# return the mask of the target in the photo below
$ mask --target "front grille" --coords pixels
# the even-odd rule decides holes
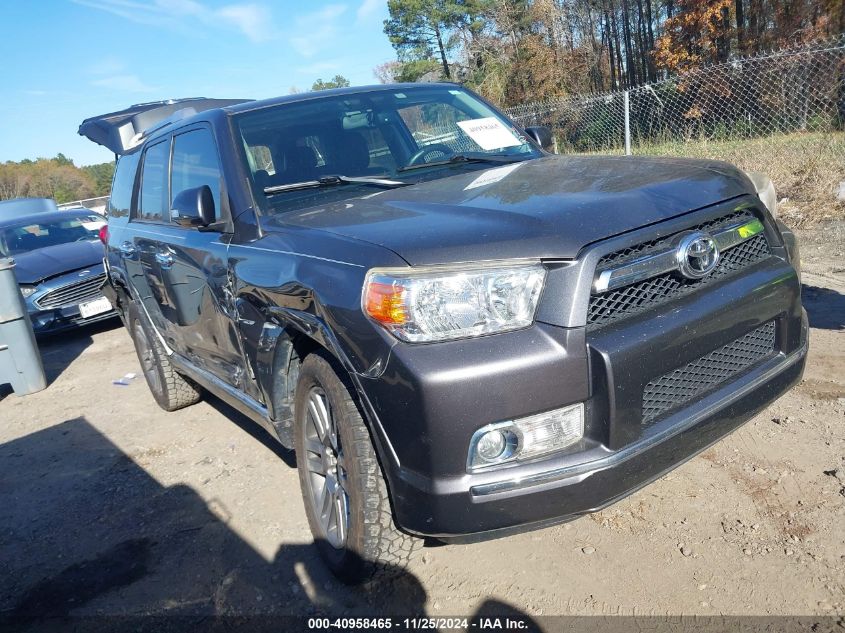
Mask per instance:
[[[679,407],[772,355],[775,350],[775,323],[772,321],[688,364],[649,382],[643,390],[642,421],[644,425],[651,423],[668,411]]]
[[[740,270],[770,256],[770,248],[764,233],[750,239],[724,251],[715,270],[704,278],[695,280],[682,277],[674,273],[667,273],[611,291],[591,296],[587,317],[587,328],[595,329],[624,317],[628,317],[675,298],[697,290],[720,278]],[[637,245],[605,256],[600,260],[597,271],[666,248],[675,236],[669,237]],[[739,212],[693,228],[693,230],[714,230],[754,217],[747,212]]]
[[[86,277],[51,291],[39,298],[35,302],[36,306],[42,309],[54,309],[77,304],[98,298],[102,295],[101,290],[105,277],[105,272],[91,277]]]
[[[671,243],[677,233],[651,241],[644,242],[604,255],[599,261],[597,265],[598,270],[615,266],[630,260],[647,255],[651,252],[665,248]],[[741,210],[688,228],[683,231],[702,231],[706,232],[717,231],[728,226],[742,222],[753,220],[755,216],[748,210]]]

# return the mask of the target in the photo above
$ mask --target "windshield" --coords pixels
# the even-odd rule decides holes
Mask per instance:
[[[235,119],[256,198],[265,211],[272,213],[294,210],[313,204],[376,193],[380,190],[365,178],[387,178],[409,184],[452,175],[457,170],[480,169],[542,155],[522,135],[509,120],[468,92],[457,87],[433,85],[317,98],[258,109],[237,115]],[[340,187],[286,187],[302,183],[314,183],[331,176],[363,179]]]
[[[71,242],[93,240],[98,239],[98,231],[105,224],[105,220],[99,216],[93,214],[81,216],[74,215],[66,218],[43,222],[23,222],[17,225],[0,227],[0,253],[4,256],[13,256],[48,247]]]

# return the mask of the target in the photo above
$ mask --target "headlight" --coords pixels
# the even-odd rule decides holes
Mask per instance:
[[[777,194],[771,179],[766,175],[760,172],[745,172],[754,185],[758,196],[762,202],[773,216],[777,218]]]
[[[545,277],[545,269],[539,262],[514,264],[502,263],[481,266],[392,269],[373,269],[368,273],[363,290],[362,305],[364,312],[398,338],[408,342],[428,342],[470,337],[513,330],[529,326],[532,322]]]
[[[26,298],[30,296],[36,292],[37,288],[34,286],[20,285],[20,291],[24,298]]]

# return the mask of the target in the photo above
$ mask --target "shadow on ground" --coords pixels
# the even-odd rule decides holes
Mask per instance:
[[[266,560],[227,525],[232,513],[219,502],[206,503],[192,488],[183,485],[163,486],[80,416],[0,446],[0,568],[8,570],[0,575],[0,629],[11,625],[17,630],[65,630],[86,622],[87,630],[104,630],[109,622],[118,629],[149,630],[209,630],[222,622],[218,616],[237,616],[245,621],[226,621],[226,630],[301,630],[305,621],[285,621],[283,617],[311,615],[373,617],[380,614],[424,616],[427,596],[419,581],[410,573],[395,570],[391,579],[355,587],[340,584],[323,565],[313,544],[285,544],[285,533],[278,534],[279,547],[273,560]],[[487,602],[478,616],[522,614],[518,609],[502,603]],[[124,621],[114,616],[156,616]]]
[[[121,325],[120,319],[115,318],[56,334],[39,336],[38,343],[47,379],[48,385],[54,381],[85,351],[93,342],[93,336],[101,332],[112,330]]]
[[[40,336],[37,341],[48,386],[58,378],[93,342],[93,335],[112,329],[121,324],[117,318],[53,335]],[[0,401],[14,392],[10,384],[0,384]]]
[[[203,400],[224,417],[235,424],[243,431],[258,441],[272,452],[291,468],[296,468],[296,459],[294,451],[285,449],[276,439],[254,421],[207,390],[203,395]]]
[[[808,313],[810,326],[814,328],[834,330],[845,330],[845,296],[833,289],[804,285],[802,289],[802,302]]]

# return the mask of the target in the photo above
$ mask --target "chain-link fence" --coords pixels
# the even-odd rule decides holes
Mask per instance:
[[[845,180],[845,35],[803,47],[735,60],[682,74],[676,77],[624,91],[563,98],[545,102],[522,104],[506,109],[508,115],[523,126],[544,125],[553,129],[560,153],[625,153],[688,156],[728,160],[745,169],[770,172],[781,197],[786,197],[785,212],[798,225],[832,217],[845,217],[845,192],[839,192]]]

